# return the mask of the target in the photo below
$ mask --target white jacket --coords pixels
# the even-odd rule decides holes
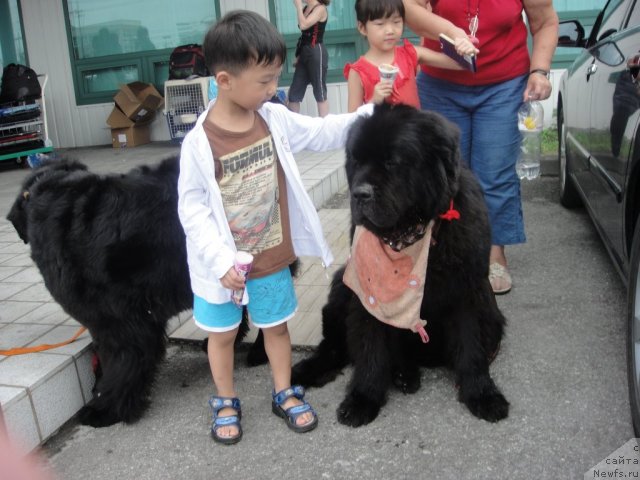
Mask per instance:
[[[220,190],[215,178],[213,155],[202,124],[215,101],[211,101],[205,112],[200,115],[194,127],[187,135],[182,144],[178,185],[178,213],[186,235],[188,262],[193,293],[212,303],[224,303],[230,300],[230,291],[221,285],[220,280],[232,266],[236,249],[223,206]],[[358,116],[371,113],[372,105],[363,106],[353,113],[314,118],[290,112],[286,107],[267,102],[258,112],[265,120],[271,133],[276,150],[286,178],[292,241],[295,254],[299,256],[318,256],[326,267],[333,262],[333,257],[322,231],[319,217],[301,179],[293,154],[305,149],[316,151],[335,149],[344,146],[349,126]],[[242,303],[249,301],[246,293]]]

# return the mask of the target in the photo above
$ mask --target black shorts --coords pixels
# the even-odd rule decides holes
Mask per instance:
[[[327,89],[326,82],[328,55],[325,44],[319,43],[313,47],[310,45],[302,45],[300,54],[289,91],[288,96],[289,101],[298,103],[303,100],[307,87],[310,83],[313,88],[313,93],[317,102],[322,102],[327,100]]]

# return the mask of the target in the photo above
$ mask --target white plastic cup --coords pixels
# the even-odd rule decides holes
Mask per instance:
[[[234,261],[234,267],[237,272],[242,275],[245,280],[249,272],[250,272],[253,261],[253,255],[247,252],[242,251],[238,251],[235,256]],[[237,305],[241,305],[244,292],[244,288],[240,289],[234,290],[231,296],[232,301]]]
[[[396,66],[389,64],[381,64],[378,68],[380,75],[381,81],[385,81],[391,83],[393,83],[399,70]]]

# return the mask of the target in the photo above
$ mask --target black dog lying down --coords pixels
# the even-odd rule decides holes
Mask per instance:
[[[342,281],[344,268],[337,272],[331,286],[328,302],[323,309],[323,339],[314,355],[294,366],[292,382],[310,386],[320,386],[334,379],[344,366],[353,362],[354,370],[345,398],[337,410],[338,420],[345,425],[358,426],[374,421],[385,401],[388,388],[393,383],[405,393],[415,393],[420,385],[419,365],[448,365],[455,371],[460,398],[474,415],[489,421],[497,421],[507,416],[509,404],[490,377],[489,365],[499,346],[506,321],[498,308],[488,279],[491,238],[488,217],[481,189],[470,171],[460,166],[459,133],[455,127],[437,114],[419,111],[406,106],[377,107],[372,117],[360,119],[350,130],[346,152],[346,167],[351,196],[352,225],[361,225],[378,237],[397,244],[410,238],[416,227],[435,219],[420,316],[428,321],[426,328],[430,341],[424,345],[419,335],[409,330],[392,327],[374,318],[362,305],[359,299]],[[449,209],[451,200],[460,217],[449,221],[438,217]]]
[[[149,395],[159,363],[166,353],[166,322],[179,312],[192,308],[193,300],[188,271],[184,233],[177,215],[177,182],[180,161],[176,157],[166,159],[156,166],[137,168],[124,175],[96,175],[79,162],[62,161],[45,164],[28,175],[7,217],[23,241],[30,244],[32,258],[41,272],[49,292],[65,311],[89,330],[99,359],[102,373],[96,381],[93,399],[80,411],[80,421],[96,427],[109,425],[121,421],[132,422],[140,418],[149,403]],[[249,355],[250,363],[263,363],[266,359],[260,335]],[[248,330],[246,316],[237,339],[242,338]]]

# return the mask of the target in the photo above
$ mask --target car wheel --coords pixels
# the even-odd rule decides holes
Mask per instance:
[[[557,116],[558,140],[559,174],[560,194],[560,204],[567,208],[575,208],[581,206],[582,202],[578,192],[569,174],[569,164],[566,146],[566,128],[564,123],[562,106],[561,102],[558,106]]]
[[[634,234],[631,251],[628,285],[628,305],[627,358],[628,380],[628,384],[630,399],[630,405],[635,435],[638,437],[640,433],[640,388],[639,384],[640,366],[640,222],[637,222]]]

